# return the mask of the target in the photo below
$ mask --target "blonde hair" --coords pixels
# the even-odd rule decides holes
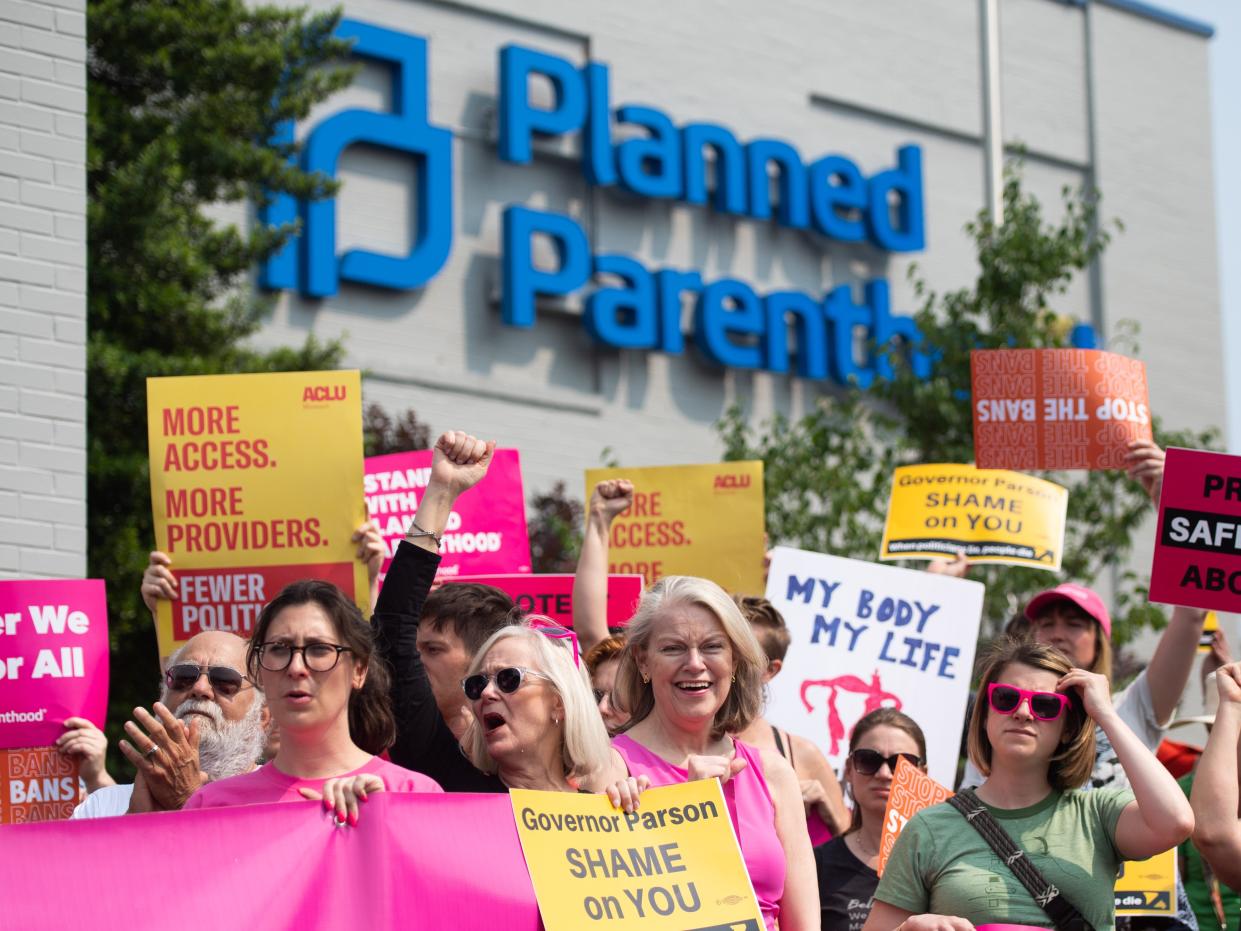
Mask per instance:
[[[501,628],[485,641],[470,664],[466,675],[478,674],[491,650],[501,640],[517,638],[529,646],[534,654],[533,670],[545,675],[559,696],[564,710],[564,719],[561,733],[561,755],[566,776],[579,779],[606,766],[610,761],[610,740],[594,699],[585,668],[574,664],[572,642],[567,638],[552,638],[522,623]],[[474,718],[461,739],[462,750],[476,768],[487,773],[496,773],[499,766],[488,751],[481,722]]]
[[[670,576],[664,578],[644,595],[628,628],[628,640],[620,658],[613,693],[616,708],[631,715],[630,719],[619,731],[625,731],[650,715],[655,706],[654,692],[649,682],[644,682],[637,662],[650,643],[661,614],[668,609],[682,605],[698,606],[706,610],[719,621],[731,644],[734,662],[733,679],[727,697],[715,714],[712,724],[712,736],[717,738],[727,733],[739,733],[760,715],[762,703],[762,676],[768,665],[767,657],[752,628],[730,596],[715,583],[705,579],[687,576]]]
[[[986,732],[986,723],[989,712],[988,686],[998,681],[1006,666],[1017,663],[1063,676],[1074,668],[1063,653],[1053,647],[1024,639],[1008,638],[994,644],[984,658],[985,665],[968,728],[968,751],[970,759],[984,776],[991,774],[992,747]],[[1055,789],[1062,791],[1081,787],[1089,777],[1094,767],[1096,755],[1095,726],[1084,710],[1075,693],[1069,693],[1070,703],[1067,711],[1059,750],[1049,761],[1048,782]]]

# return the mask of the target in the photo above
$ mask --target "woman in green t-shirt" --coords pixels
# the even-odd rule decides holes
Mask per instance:
[[[1113,883],[1122,860],[1142,860],[1178,844],[1193,830],[1193,814],[1174,780],[1118,715],[1112,705],[1106,677],[1072,667],[1059,651],[1037,643],[1006,641],[994,647],[985,668],[968,731],[970,758],[987,778],[977,789],[978,797],[1039,872],[1100,931],[1114,928]],[[965,931],[975,925],[997,923],[1051,927],[1051,919],[971,824],[955,808],[943,803],[916,814],[899,837],[875,894],[875,902],[864,931]],[[1078,790],[1094,765],[1096,723],[1109,738],[1133,789]]]

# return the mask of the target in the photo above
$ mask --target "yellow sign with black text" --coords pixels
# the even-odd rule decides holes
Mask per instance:
[[[513,789],[510,793],[522,849],[531,876],[544,927],[549,931],[643,928],[652,931],[762,931],[764,924],[743,860],[718,780],[708,779],[647,790],[641,797],[641,808],[630,815],[612,807],[605,795]]]
[[[760,594],[764,589],[765,521],[762,461],[735,461],[714,464],[633,468],[590,469],[586,471],[586,500],[600,480],[629,479],[635,486],[635,503],[614,520],[610,534],[609,573],[643,575],[647,585],[669,575],[690,575],[708,578],[730,592]]]
[[[970,563],[997,563],[1060,571],[1069,491],[1062,486],[1019,472],[979,469],[967,464],[926,464],[896,468],[880,553],[881,560],[951,558],[962,552]]]
[[[248,638],[260,610],[288,583],[308,578],[330,580],[365,608],[369,600],[366,567],[356,559],[351,534],[366,518],[363,485],[360,375],[357,370],[152,378],[147,380],[150,476],[156,548],[171,557],[179,597],[158,603],[156,627],[161,658],[202,630],[226,630]]]
[[[1176,849],[1174,848],[1143,861],[1127,861],[1122,864],[1121,873],[1115,885],[1115,908],[1117,916],[1157,916],[1174,917],[1177,912],[1176,883]]]

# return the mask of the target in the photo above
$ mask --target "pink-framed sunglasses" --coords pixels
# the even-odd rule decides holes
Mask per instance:
[[[572,648],[573,659],[575,666],[580,668],[580,650],[578,638],[574,632],[556,623],[548,618],[536,616],[527,617],[527,623],[530,628],[554,639],[566,639],[570,641]]]
[[[988,700],[991,708],[998,713],[1004,715],[1013,714],[1020,706],[1023,701],[1027,703],[1030,713],[1035,719],[1043,721],[1056,721],[1070,705],[1070,700],[1066,695],[1056,692],[1034,691],[1024,689],[1011,685],[997,682],[988,685]]]

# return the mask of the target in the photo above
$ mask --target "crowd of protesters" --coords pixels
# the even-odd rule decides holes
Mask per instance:
[[[1175,607],[1144,672],[1113,695],[1112,618],[1098,593],[1071,582],[1034,595],[983,659],[965,730],[968,761],[956,798],[918,813],[901,832],[880,879],[878,865],[885,811],[899,760],[925,770],[928,746],[917,718],[935,709],[883,708],[865,715],[852,730],[841,781],[815,744],[764,719],[764,686],[780,672],[791,639],[778,610],[753,592],[730,593],[702,577],[667,577],[647,591],[624,629],[607,627],[608,542],[611,525],[634,501],[634,487],[624,479],[601,482],[591,496],[573,592],[573,629],[519,612],[504,591],[478,584],[435,585],[440,543],[457,498],[485,477],[495,445],[458,431],[438,438],[427,487],[380,589],[377,576],[387,551],[374,523],[357,528],[353,537],[371,578],[371,618],[333,584],[310,579],[289,585],[261,610],[249,642],[228,632],[199,633],[166,659],[162,692],[150,710],[136,708],[119,749],[137,770],[133,784],[117,786],[104,768],[105,739],[87,720],[70,718],[57,748],[78,759],[87,794],[75,819],[314,798],[342,826],[357,825],[369,797],[380,792],[506,792],[512,788],[605,793],[618,809],[637,810],[647,787],[719,778],[766,928],[854,931],[955,931],[990,924],[1107,929],[1116,927],[1113,888],[1119,865],[1183,845],[1187,866],[1175,918],[1143,919],[1143,927],[1208,931],[1237,927],[1241,882],[1240,669],[1217,637],[1208,689],[1210,737],[1196,769],[1180,785],[1155,755],[1190,677],[1204,626],[1204,611]],[[1131,443],[1128,472],[1157,502],[1164,454],[1151,442]],[[174,567],[165,555],[153,552],[141,588],[149,608],[179,595]],[[965,574],[966,562],[933,564],[932,571]]]

